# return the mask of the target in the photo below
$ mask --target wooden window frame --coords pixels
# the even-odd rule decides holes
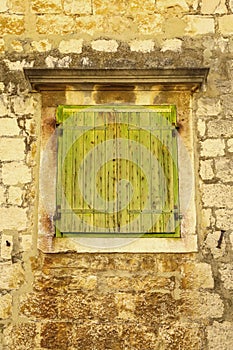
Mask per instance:
[[[126,252],[130,253],[161,252],[177,253],[194,252],[198,250],[198,213],[197,190],[195,178],[195,159],[197,155],[195,147],[195,129],[193,113],[191,106],[194,96],[198,96],[195,92],[199,91],[208,74],[208,69],[195,69],[118,70],[85,70],[63,69],[25,69],[25,74],[31,86],[32,94],[40,94],[42,98],[41,109],[37,108],[38,118],[42,125],[42,133],[37,147],[41,150],[40,171],[38,167],[38,181],[40,180],[39,192],[38,235],[38,248],[44,252],[49,253],[73,251],[80,252],[107,252]],[[51,152],[44,157],[47,142],[55,130],[55,111],[58,104],[94,104],[103,105],[107,103],[122,103],[122,99],[125,104],[140,105],[163,104],[175,104],[178,108],[178,122],[180,126],[179,132],[189,153],[191,167],[190,174],[185,174],[184,167],[180,167],[181,191],[180,195],[181,205],[181,210],[187,198],[183,189],[191,178],[193,186],[189,208],[182,218],[180,238],[139,238],[134,241],[125,239],[108,238],[101,241],[99,238],[85,238],[81,241],[74,238],[54,238],[53,216],[55,211],[55,194],[46,195],[45,187],[50,186],[51,178],[44,181],[40,179],[46,176],[46,170],[54,168],[56,159],[55,144],[51,143]],[[183,155],[179,148],[179,164],[183,163]],[[44,202],[48,203],[48,207],[44,208]],[[47,168],[42,164],[47,162]],[[120,94],[120,100],[117,99]]]

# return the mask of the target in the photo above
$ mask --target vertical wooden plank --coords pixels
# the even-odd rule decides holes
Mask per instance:
[[[140,212],[141,208],[140,203],[141,188],[140,177],[141,172],[139,164],[140,164],[140,151],[139,153],[140,147],[140,113],[136,112],[131,112],[129,116],[129,141],[134,141],[135,143],[131,143],[129,149],[129,158],[133,160],[129,163],[129,177],[131,184],[133,188],[133,196],[129,206],[129,219],[130,223],[129,228],[132,233],[136,233],[141,232],[141,223]]]

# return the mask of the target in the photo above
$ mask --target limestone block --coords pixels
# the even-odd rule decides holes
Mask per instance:
[[[61,0],[33,0],[31,2],[31,6],[33,12],[41,14],[52,13],[60,13],[62,9],[62,7]]]
[[[58,16],[54,15],[40,15],[37,19],[36,24],[37,30],[39,34],[48,34],[46,35],[53,34],[70,34],[73,32],[74,26],[74,20],[72,17],[61,15]]]
[[[8,118],[0,118],[0,136],[18,136],[20,130],[18,126],[17,121],[16,119]]]
[[[157,0],[156,3],[156,7],[161,10],[165,10],[169,8],[169,9],[173,7],[177,7],[183,10],[188,11],[189,9],[187,2],[184,0],[165,0],[167,1],[161,0]]]
[[[214,321],[212,326],[207,327],[208,337],[208,349],[211,350],[232,350],[233,346],[233,323],[227,321],[220,323]]]
[[[20,115],[34,114],[35,109],[33,97],[26,97],[16,96],[18,97],[13,97],[11,100],[15,114]]]
[[[4,53],[5,51],[5,43],[4,39],[0,39],[0,53]]]
[[[230,0],[230,3],[229,4],[232,11],[233,11],[233,0]]]
[[[27,216],[26,209],[16,207],[12,207],[6,208],[1,207],[0,210],[0,230],[8,229],[25,230],[27,227]]]
[[[204,184],[202,193],[203,191],[202,199],[205,206],[211,207],[216,206],[217,208],[224,207],[233,208],[233,186],[220,184]]]
[[[131,52],[132,51],[139,52],[144,52],[144,53],[153,51],[154,47],[154,41],[152,40],[135,40],[129,43]]]
[[[200,35],[204,34],[213,33],[215,32],[214,18],[206,17],[201,16],[199,17],[195,15],[188,15],[185,17],[187,25],[186,32],[186,33],[192,36],[193,35]]]
[[[63,3],[65,13],[68,14],[75,15],[80,14],[91,14],[92,12],[92,1],[90,0],[78,0],[80,1],[72,0],[64,0],[64,5]]]
[[[23,52],[24,48],[23,50],[23,46],[21,42],[17,40],[13,40],[11,43],[12,50],[18,52]]]
[[[198,104],[197,115],[202,116],[216,116],[221,113],[221,105],[220,100],[218,100],[210,98],[201,98],[199,99],[198,100]]]
[[[224,310],[224,304],[221,298],[218,294],[205,291],[200,292],[196,292],[192,290],[193,291],[182,292],[184,308],[186,304],[186,313],[190,312],[190,317],[194,319],[199,319],[218,318],[223,316]],[[187,309],[190,305],[190,310]]]
[[[227,13],[227,9],[225,4],[225,0],[202,0],[201,9],[201,13],[206,14],[212,14],[216,13],[221,14]]]
[[[121,0],[112,0],[111,2],[111,6],[109,6],[109,1],[105,0],[93,0],[93,11],[95,15],[102,15],[106,16],[119,14],[117,15],[129,15],[127,14],[136,15],[134,14],[138,12],[142,12],[145,14],[149,12],[149,13],[153,13],[155,9],[155,4],[154,0],[144,0],[142,9],[140,0],[133,0],[129,1]]]
[[[1,204],[6,202],[5,192],[5,188],[4,187],[0,185],[0,206]]]
[[[12,296],[10,294],[0,295],[0,319],[2,319],[4,320],[11,317],[12,307]]]
[[[5,161],[11,161],[24,160],[25,156],[25,147],[24,138],[9,138],[4,137],[0,138],[0,160]]]
[[[204,263],[198,263],[194,262],[192,263],[185,263],[181,268],[182,284],[182,288],[187,289],[208,288],[212,289],[213,287],[214,289],[214,282],[212,274],[211,265]]]
[[[233,152],[233,137],[231,140],[230,138],[227,142],[228,151],[231,152]]]
[[[5,12],[9,9],[8,8],[7,0],[1,0],[0,5],[0,14],[1,12]]]
[[[205,135],[206,131],[206,124],[204,120],[200,119],[198,120],[198,124],[197,128],[198,126],[198,131],[201,137],[203,137]]]
[[[231,264],[221,264],[221,266],[219,270],[221,278],[222,283],[223,281],[224,288],[228,289],[229,290],[233,290],[233,265]]]
[[[62,40],[59,45],[59,51],[62,53],[74,53],[78,54],[82,53],[82,51],[83,39],[72,39],[65,41],[66,40]]]
[[[32,248],[32,236],[30,235],[22,235],[21,238],[21,251],[26,252],[31,250]]]
[[[202,142],[201,143],[201,156],[208,157],[214,157],[224,155],[225,144],[223,139],[208,139]]]
[[[162,26],[163,32],[166,38],[168,38],[168,39],[180,37],[185,35],[185,31],[187,26],[187,24],[182,18],[172,17],[163,21],[163,25]],[[162,19],[161,17],[161,21],[162,23]]]
[[[8,191],[8,203],[11,204],[21,206],[22,204],[23,195],[24,193],[21,188],[17,187],[15,187],[11,186]]]
[[[17,289],[22,285],[25,279],[24,271],[20,263],[10,264],[12,263],[5,263],[0,265],[0,273],[1,277],[0,282],[0,289],[12,290]]]
[[[91,46],[93,50],[107,52],[117,52],[118,46],[118,45],[117,41],[113,40],[96,40],[91,42]]]
[[[233,228],[233,210],[227,209],[219,209],[215,211],[216,219],[216,224],[218,229],[228,230]]]
[[[162,46],[161,51],[164,52],[169,51],[180,52],[181,50],[182,44],[182,40],[178,39],[167,39],[169,40],[165,40]]]
[[[226,15],[218,18],[219,24],[219,30],[222,35],[232,35],[233,33],[233,14],[229,15]]]
[[[216,175],[221,181],[222,182],[229,182],[233,180],[233,176],[232,172],[233,166],[233,159],[221,158],[219,158],[215,160]]]
[[[15,14],[24,14],[26,9],[26,1],[18,0],[8,0],[8,5],[10,9],[10,13]]]
[[[210,250],[210,251],[215,259],[217,259],[224,256],[226,251],[226,244],[224,239],[222,240],[221,247],[219,248],[217,247],[221,235],[221,231],[216,231],[214,232],[210,232],[207,237],[205,243],[205,249]]]
[[[13,238],[12,236],[3,234],[2,236],[1,243],[1,258],[11,260],[12,256],[11,256],[13,248]]]
[[[160,14],[156,14],[150,15],[144,13],[140,13],[136,15],[135,16],[135,22],[138,28],[139,33],[142,34],[148,35],[152,35],[162,32],[162,26],[163,18]]]
[[[23,34],[24,30],[24,17],[22,16],[16,15],[12,15],[2,14],[4,15],[0,15],[0,35],[13,34],[18,35]]]
[[[206,228],[211,226],[213,218],[212,217],[212,213],[211,209],[202,209],[201,221],[201,225],[203,229],[207,229]]]
[[[51,50],[52,46],[50,42],[47,40],[42,40],[38,41],[32,41],[31,46],[33,51],[40,52],[45,52]]]
[[[209,137],[232,137],[233,135],[233,125],[232,120],[213,120],[207,123],[207,133]]]
[[[0,117],[2,116],[6,116],[8,113],[8,101],[6,97],[7,96],[1,95],[0,96]]]
[[[203,180],[209,180],[213,178],[214,177],[213,166],[213,160],[205,160],[200,162],[200,175]]]
[[[6,185],[16,185],[28,183],[31,181],[31,169],[22,163],[12,162],[3,165],[2,173],[3,183]]]
[[[36,338],[36,325],[33,323],[23,323],[22,322],[15,324],[11,325],[4,329],[4,344],[5,349],[10,350],[24,350],[41,349],[36,346],[35,336]]]

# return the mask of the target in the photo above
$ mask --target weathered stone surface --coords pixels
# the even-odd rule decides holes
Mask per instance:
[[[0,53],[4,53],[5,51],[5,43],[4,39],[0,39]]]
[[[181,51],[182,44],[182,40],[178,39],[167,39],[163,44],[162,48],[161,49],[162,52],[170,51],[179,52]]]
[[[17,96],[10,99],[13,106],[15,114],[20,115],[34,114],[34,106],[35,108],[33,97],[31,96],[26,96],[28,97],[22,96]]]
[[[150,15],[151,14],[146,15],[145,13],[140,13],[135,16],[135,21],[133,21],[137,24],[138,30],[140,34],[149,35],[153,35],[155,32],[158,33],[162,32],[162,24],[163,20],[161,15],[160,14],[156,14]],[[132,37],[132,32],[130,33],[129,31],[130,36]],[[128,27],[127,29],[129,30],[132,29]],[[128,24],[130,23],[128,20]],[[123,33],[123,32],[124,31],[120,32]]]
[[[63,34],[72,33],[74,28],[74,19],[71,17],[66,16],[62,16],[62,15],[58,17],[55,15],[42,15],[37,18],[37,22],[36,23],[37,29],[40,34]]]
[[[144,52],[144,53],[153,51],[154,47],[154,42],[151,40],[135,40],[131,42],[130,43],[130,49],[131,51],[140,52]]]
[[[192,15],[187,15],[186,18],[187,26],[186,33],[192,36],[193,35],[201,35],[209,33],[214,33],[215,29],[214,24],[214,19],[212,18],[207,18],[200,16],[200,17]]]
[[[55,296],[51,296],[38,293],[37,294],[29,293],[28,294],[24,294],[21,298],[20,303],[20,314],[26,316],[32,320],[42,320],[47,319],[49,320],[58,319],[58,300]]]
[[[232,170],[233,168],[233,159],[225,158],[218,158],[220,159],[216,159],[215,163],[216,173],[216,177],[218,177],[221,181],[222,182],[229,182],[233,180]]]
[[[213,325],[207,327],[208,333],[208,349],[211,350],[217,350],[215,349],[222,350],[231,350],[233,345],[233,324],[230,322],[226,321],[222,323],[217,323],[219,322],[214,321]]]
[[[62,322],[56,323],[49,322],[42,325],[41,334],[42,335],[40,345],[41,343],[41,347],[48,349],[52,349],[56,348],[61,350],[65,350],[69,348],[71,348],[67,346],[71,346],[72,328],[72,323],[64,322]]]
[[[206,131],[206,124],[204,120],[200,119],[198,119],[198,131],[200,135],[201,136],[203,137],[205,135]]]
[[[20,130],[18,126],[17,121],[16,119],[8,118],[0,118],[0,136],[18,136]]]
[[[52,46],[50,42],[47,40],[42,40],[38,41],[33,41],[31,44],[32,49],[33,51],[42,52],[50,51]]]
[[[0,15],[0,35],[12,34],[19,35],[23,33],[24,31],[24,20],[22,16],[12,15]]]
[[[13,237],[10,235],[3,234],[1,240],[1,258],[11,260],[12,256],[13,244]]]
[[[233,135],[233,124],[231,120],[221,120],[215,121],[217,120],[213,120],[207,123],[207,125],[208,132],[207,132],[209,137],[232,137]]]
[[[59,51],[62,53],[75,53],[80,54],[82,51],[83,39],[71,39],[66,41],[64,40],[63,39],[59,45]]]
[[[32,323],[20,323],[18,324],[13,324],[8,327],[4,330],[5,341],[4,342],[5,349],[10,350],[31,350],[36,348],[36,339],[35,341],[36,333],[36,325]]]
[[[164,11],[164,10],[173,8],[178,7],[178,11],[182,10],[186,10],[187,11],[189,9],[186,1],[184,0],[169,0],[165,1],[161,0],[157,0],[159,1],[156,1],[156,6],[158,9],[159,10]]]
[[[202,116],[216,116],[221,113],[221,105],[220,101],[212,98],[202,98],[198,99],[198,104],[197,115]]]
[[[24,138],[9,138],[4,137],[0,138],[0,160],[5,161],[10,161],[23,160],[25,157],[25,149]]]
[[[27,227],[27,217],[26,210],[22,208],[15,207],[11,207],[7,208],[0,207],[0,230],[8,229],[25,230]],[[14,218],[14,220],[11,219]]]
[[[129,2],[122,0],[114,0],[111,2],[111,6],[109,6],[109,2],[105,0],[93,0],[93,10],[94,14],[99,15],[103,15],[108,16],[118,14],[124,16],[130,15],[134,15],[139,12],[141,12],[140,4],[138,0],[134,0]],[[153,0],[145,0],[143,4],[143,11],[145,14],[148,13],[153,13],[155,9],[155,4]]]
[[[207,0],[203,0],[201,6],[201,12],[204,14],[212,14],[216,13],[221,14],[227,13],[227,9],[225,4],[225,0],[210,0],[212,1]]]
[[[4,295],[0,295],[0,319],[2,319],[4,320],[11,317],[12,307],[12,296],[10,294],[6,294]]]
[[[181,274],[182,278],[181,282],[182,284],[182,289],[195,289],[206,288],[213,289],[214,287],[214,282],[211,267],[211,265],[204,263],[197,263],[193,262],[195,263],[187,263],[183,266],[181,268]]]
[[[215,259],[217,259],[223,256],[224,256],[226,249],[226,245],[225,240],[222,240],[220,248],[218,248],[219,241],[221,236],[221,231],[216,231],[208,234],[208,235],[205,242],[205,248],[210,251]]]
[[[199,324],[191,323],[178,323],[173,324],[165,325],[159,328],[159,347],[155,349],[167,350],[184,349],[200,350],[204,348],[204,333]]]
[[[26,1],[16,0],[8,0],[8,5],[10,9],[10,13],[17,14],[24,14],[26,10]]]
[[[0,4],[0,14],[2,12],[6,12],[8,9],[7,0],[2,0]]]
[[[23,52],[24,48],[23,50],[23,46],[21,42],[17,40],[13,40],[11,43],[12,50],[18,52]]]
[[[6,116],[9,112],[9,107],[7,97],[6,95],[0,95],[0,116]]]
[[[77,15],[86,14],[91,14],[92,12],[92,1],[90,0],[79,0],[78,2],[74,0],[64,0],[64,2],[63,4],[65,13],[73,15],[79,14]]]
[[[31,3],[31,7],[34,12],[42,14],[51,13],[60,13],[62,9],[62,5],[61,0],[32,0]]]
[[[22,163],[15,162],[11,162],[3,165],[2,176],[4,185],[16,185],[23,184],[27,183],[31,181],[31,169],[27,166]]]
[[[0,284],[0,289],[13,290],[17,289],[22,285],[25,280],[25,273],[20,263],[11,264],[9,263],[5,263],[0,265],[0,271],[1,275]]]
[[[1,184],[0,186],[0,201],[1,205],[3,202],[4,204],[6,200],[6,196],[5,193],[6,191],[5,186],[4,188]]]
[[[221,264],[220,270],[221,281],[223,282],[224,288],[225,288],[229,290],[233,290],[233,265],[229,263],[230,264]]]
[[[227,230],[232,228],[233,226],[233,210],[223,209],[219,209],[215,211],[216,216],[216,220],[217,228],[220,229]]]
[[[174,17],[173,16],[163,21],[162,30],[165,36],[169,41],[172,37],[173,38],[177,39],[177,37],[181,37],[185,35],[185,31],[187,26],[187,24],[183,18],[180,18]],[[159,27],[157,23],[157,27]]]
[[[11,186],[8,191],[8,203],[11,204],[20,206],[22,205],[23,197],[24,192],[23,191],[20,187],[15,187]]]
[[[233,152],[233,139],[231,139],[227,141],[228,150],[229,152]]]
[[[203,180],[209,180],[213,178],[214,177],[213,166],[213,160],[204,160],[206,161],[201,161],[200,166],[200,175]]]
[[[232,15],[226,15],[221,17],[220,16],[218,20],[219,22],[219,30],[222,35],[232,35],[233,33],[233,15],[231,14]]]
[[[201,156],[208,157],[214,157],[224,155],[225,151],[225,145],[224,140],[220,139],[208,139],[202,142],[201,143]]]
[[[117,52],[118,47],[118,43],[114,40],[96,40],[91,43],[91,46],[93,50],[107,52]]]
[[[216,184],[207,184],[203,185],[203,192],[202,190],[203,195],[202,197],[204,205],[210,207],[214,206],[218,208],[223,207],[233,208],[233,190],[232,186],[228,185]]]

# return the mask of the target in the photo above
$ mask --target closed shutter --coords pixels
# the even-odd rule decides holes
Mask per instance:
[[[175,129],[176,123],[176,114],[174,106],[133,107],[134,106],[84,107],[59,106],[57,114],[58,131],[57,198],[57,212],[55,216],[55,222],[57,229],[57,235],[63,234],[110,234],[119,235],[146,234],[150,236],[179,236],[179,221],[177,147],[177,142]]]

